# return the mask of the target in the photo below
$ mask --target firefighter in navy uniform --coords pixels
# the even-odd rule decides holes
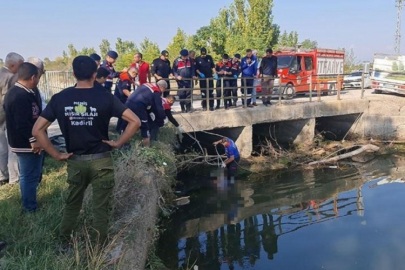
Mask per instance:
[[[154,122],[159,126],[163,126],[165,117],[166,117],[161,98],[161,93],[166,90],[167,86],[167,81],[161,80],[156,83],[146,83],[136,89],[136,91],[131,94],[126,103],[126,106],[134,112],[138,116],[141,121],[141,135],[143,139],[143,144],[146,148],[150,146],[150,127],[148,123],[150,120]],[[125,123],[123,126],[125,127]]]
[[[214,102],[213,95],[214,83],[212,79],[214,74],[216,73],[215,68],[215,64],[213,58],[209,55],[207,55],[207,50],[203,46],[200,50],[201,55],[196,58],[196,72],[200,79],[200,84],[202,100],[202,106],[203,110],[207,110],[207,105],[206,97],[207,93],[210,99],[209,102],[209,108],[212,112],[214,109]],[[208,80],[208,92],[207,89],[207,78]]]
[[[230,80],[231,93],[233,97],[233,100],[232,107],[236,107],[238,98],[237,95],[238,87],[237,83],[238,81],[237,79],[241,73],[241,61],[240,63],[241,55],[239,54],[235,54],[234,57],[231,62],[232,67],[233,79]]]
[[[217,64],[215,70],[216,68],[217,75],[215,76],[217,80],[216,91],[217,104],[216,109],[219,109],[221,104],[221,95],[222,97],[221,88],[221,78],[225,78],[223,80],[223,87],[224,101],[225,109],[228,109],[231,105],[232,107],[232,100],[230,99],[231,95],[230,81],[229,79],[233,76],[232,69],[232,65],[230,61],[229,62],[229,58],[228,54],[224,54],[222,58],[222,61]]]
[[[124,105],[131,94],[132,86],[134,84],[136,76],[137,76],[137,70],[135,67],[131,67],[127,72],[123,72],[121,73],[117,82],[114,94]],[[119,118],[117,123],[116,130],[120,134],[125,128],[123,124],[123,119]]]
[[[178,92],[178,97],[179,95],[181,109],[183,113],[191,111],[191,101],[185,99],[190,99],[192,92],[191,88],[192,86],[192,79],[197,79],[195,76],[195,67],[192,60],[189,58],[189,54],[188,50],[184,49],[180,52],[181,57],[177,58],[174,62],[173,67],[173,74],[177,81],[178,87],[180,89],[190,89],[188,90],[183,90]]]
[[[113,80],[114,78],[118,78],[120,76],[120,72],[116,72],[113,66],[113,65],[118,57],[118,53],[114,51],[109,51],[107,54],[106,59],[101,63],[100,67],[102,67],[108,70],[110,73],[104,85],[105,88],[111,91],[112,86],[113,84]]]

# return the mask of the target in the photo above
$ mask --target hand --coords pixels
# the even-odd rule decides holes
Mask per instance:
[[[43,151],[39,143],[38,142],[35,142],[31,143],[31,149],[34,154],[36,154],[40,155],[42,152]]]
[[[168,124],[169,121],[166,117],[164,120],[164,125]]]
[[[224,73],[224,71],[219,71],[217,74],[223,75]]]
[[[213,142],[213,145],[216,146],[217,146],[219,142]]]
[[[195,80],[197,80],[199,78],[195,76],[191,77]]]
[[[178,126],[177,129],[178,133],[180,134],[184,133],[184,131],[181,126]]]
[[[236,74],[232,76],[235,78],[236,80],[238,77]]]
[[[121,145],[115,141],[109,140],[111,141],[103,140],[103,142],[107,144],[113,149],[117,149],[121,147],[123,145]]]
[[[222,161],[221,168],[226,168],[226,164],[223,162]]]
[[[174,79],[174,78],[173,74],[170,74],[169,77],[169,79]]]
[[[157,75],[155,75],[156,80],[161,80],[163,78],[161,76]]]
[[[249,58],[247,60],[246,58],[246,63],[249,64],[253,61]]]
[[[66,161],[74,154],[72,153],[59,153],[59,154],[55,159],[58,161]]]
[[[154,113],[153,112],[149,114],[149,115],[153,122],[154,120],[155,122],[156,117]]]
[[[177,79],[178,80],[182,80],[182,77],[181,76],[177,76],[176,80]]]
[[[204,74],[200,72],[199,75],[201,78],[205,78],[205,75]]]

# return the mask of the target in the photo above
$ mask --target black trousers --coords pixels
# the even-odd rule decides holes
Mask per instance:
[[[216,89],[217,107],[219,108],[221,104],[222,90],[221,80],[218,80],[217,82]],[[223,94],[225,98],[228,97],[230,97],[231,93],[230,84],[229,80],[223,80]],[[225,108],[229,107],[229,100],[232,104],[231,99],[225,99]]]
[[[207,80],[205,79],[200,79],[199,84],[200,82],[201,94],[203,100],[202,101],[202,106],[203,108],[207,108],[207,100],[206,102],[207,92],[210,99],[209,102],[209,108],[213,108],[214,106],[214,94],[213,96],[214,83],[212,79],[212,77],[206,77],[209,79],[208,82],[208,87],[207,84]]]
[[[237,80],[238,79],[234,79],[230,80],[230,86],[232,89],[231,88],[231,92],[233,99],[233,104],[235,107],[238,99],[237,94],[238,89]]]
[[[244,95],[246,90],[247,95],[251,95],[253,90],[254,79],[246,79],[242,77],[242,86],[241,91]],[[251,96],[248,96],[247,100],[247,104],[245,105],[250,105],[251,103]],[[244,104],[244,98],[242,98],[242,104]]]

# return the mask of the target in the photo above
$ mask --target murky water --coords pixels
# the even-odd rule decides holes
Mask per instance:
[[[169,269],[188,269],[194,264],[200,269],[384,269],[405,269],[405,156],[396,155],[377,159],[366,164],[346,167],[341,170],[329,169],[288,172],[273,177],[269,176],[250,182],[239,179],[233,183],[214,177],[198,180],[203,187],[199,190],[191,193],[190,204],[180,207],[165,225],[166,229],[159,242],[158,254]]]

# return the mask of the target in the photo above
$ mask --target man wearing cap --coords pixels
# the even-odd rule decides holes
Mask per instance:
[[[5,183],[8,179],[8,183],[13,184],[18,184],[19,174],[18,162],[16,154],[12,152],[8,144],[6,133],[6,118],[3,106],[5,96],[9,90],[13,87],[16,82],[18,78],[17,71],[20,65],[24,62],[24,58],[20,55],[11,51],[6,57],[4,66],[0,68],[0,183]]]
[[[101,58],[97,53],[93,53],[92,55],[91,53],[89,57],[94,60],[97,65],[98,68],[100,66]]]
[[[266,54],[263,58],[261,62],[259,70],[260,70],[260,76],[258,77],[262,78],[262,93],[263,95],[262,100],[264,105],[266,106],[271,105],[271,102],[270,102],[273,90],[274,84],[274,80],[277,76],[277,57],[273,55],[273,50],[270,48],[266,50]]]
[[[216,74],[215,65],[214,61],[211,55],[207,55],[207,50],[203,46],[200,50],[201,55],[196,58],[196,72],[200,79],[200,84],[202,100],[202,106],[203,110],[207,110],[207,104],[206,97],[208,93],[209,99],[209,108],[212,112],[214,109],[214,99],[213,92],[214,84],[213,79],[213,74]],[[207,83],[207,78],[208,80],[208,86]]]
[[[178,87],[180,89],[188,89],[186,90],[182,90],[178,92],[178,97],[179,95],[181,109],[183,113],[191,111],[191,96],[192,92],[191,87],[192,83],[192,79],[198,79],[195,76],[195,67],[193,63],[190,59],[188,50],[184,49],[180,51],[181,56],[174,61],[173,68],[173,73],[177,81]]]
[[[99,89],[103,91],[105,91],[111,94],[111,91],[107,89],[103,86],[107,79],[109,75],[110,74],[108,70],[102,67],[99,67],[97,70],[97,72],[95,82],[94,84],[95,88]]]
[[[105,88],[111,91],[112,86],[113,84],[113,80],[114,78],[118,78],[120,74],[120,72],[116,72],[113,66],[113,65],[118,57],[118,53],[114,51],[108,51],[105,61],[103,61],[100,66],[108,70],[110,73],[104,85]]]
[[[138,73],[139,83],[140,86],[148,82],[150,83],[151,82],[151,78],[150,69],[149,63],[143,61],[143,57],[142,53],[139,53],[139,52],[134,55],[134,61],[131,65],[130,67],[135,67],[138,69]]]
[[[165,80],[167,83],[167,90],[163,92],[163,97],[165,97],[169,96],[170,92],[170,83],[169,78],[173,77],[171,64],[169,58],[169,53],[167,50],[163,50],[161,53],[160,57],[154,60],[152,64],[152,68],[151,72],[152,74],[155,78],[157,82],[161,80]]]
[[[242,74],[242,88],[241,88],[243,95],[246,92],[248,96],[247,101],[247,107],[254,107],[251,103],[251,95],[253,90],[254,78],[257,74],[257,57],[254,56],[251,49],[247,49],[249,50],[246,50],[246,56],[242,58],[241,64]],[[242,103],[244,104],[245,99],[242,99]]]
[[[163,126],[165,117],[166,117],[162,102],[161,95],[162,91],[166,90],[167,84],[165,80],[161,80],[156,83],[146,83],[139,87],[136,91],[131,94],[126,103],[126,106],[134,112],[138,116],[141,121],[141,135],[143,139],[143,144],[146,148],[150,146],[150,127],[148,123],[149,119],[154,122],[153,124],[159,127]],[[124,125],[125,128],[125,122]]]
[[[235,54],[231,62],[232,67],[233,79],[230,80],[231,93],[233,97],[233,100],[232,107],[236,107],[237,105],[238,96],[237,90],[238,92],[238,78],[241,72],[241,65],[240,61],[241,55],[239,54]]]
[[[229,62],[229,56],[228,54],[224,54],[222,58],[222,61],[217,64],[215,68],[218,75],[216,77],[217,80],[216,91],[217,104],[216,109],[220,108],[222,92],[223,90],[224,98],[224,103],[225,109],[227,109],[232,106],[230,82],[229,80],[233,75],[231,62]],[[223,86],[222,84],[223,81]]]

